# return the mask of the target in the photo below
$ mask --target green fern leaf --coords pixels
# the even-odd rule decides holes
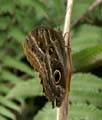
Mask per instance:
[[[12,110],[14,110],[20,113],[21,112],[21,108],[16,105],[13,101],[11,101],[8,99],[2,96],[0,96],[0,103],[1,105],[6,107]]]
[[[42,86],[40,84],[40,80],[36,78],[36,79],[31,80],[17,84],[9,93],[7,96],[7,98],[25,98],[33,96],[42,95],[42,91],[41,88]]]
[[[74,54],[73,55],[72,59],[73,61],[73,65],[74,63],[73,67],[73,71],[81,71],[85,70],[83,71],[88,70],[94,68],[95,66],[99,67],[97,66],[102,66],[102,61],[101,63],[102,59],[102,45],[100,44],[101,45],[97,45],[93,47],[87,48],[81,51]]]
[[[1,75],[1,81],[5,81],[5,80],[10,82],[14,84],[16,84],[22,81],[23,80],[12,73],[8,71],[4,70],[2,70]]]
[[[7,66],[13,68],[15,68],[30,75],[36,77],[36,73],[32,70],[34,69],[32,69],[28,66],[22,62],[12,57],[8,56],[1,56],[0,58],[6,67]]]
[[[3,116],[4,116],[12,120],[16,120],[16,116],[8,109],[2,106],[0,106],[0,115]]]

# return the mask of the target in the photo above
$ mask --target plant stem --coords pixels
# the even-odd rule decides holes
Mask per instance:
[[[65,42],[65,46],[68,46],[66,47],[67,59],[67,63],[66,78],[66,94],[61,106],[58,108],[57,109],[57,120],[67,120],[68,118],[68,102],[69,98],[68,100],[70,87],[71,73],[71,62],[70,47],[70,27],[71,15],[73,3],[73,0],[67,0],[67,6],[65,20],[64,29],[63,34]]]

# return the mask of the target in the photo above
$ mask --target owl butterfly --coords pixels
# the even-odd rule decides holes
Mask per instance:
[[[65,45],[63,37],[61,33],[61,32],[53,30],[53,29],[45,27],[39,27],[31,32],[27,37],[24,44],[24,51],[27,58],[27,59],[37,72],[38,72],[41,79],[41,83],[43,87],[43,90],[45,94],[49,101],[51,101],[54,106],[54,102],[56,102],[56,106],[58,107],[61,106],[62,101],[65,96],[65,89],[66,85],[65,85],[66,67],[66,58]]]

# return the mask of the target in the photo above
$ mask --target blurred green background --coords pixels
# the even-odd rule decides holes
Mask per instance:
[[[24,41],[27,34],[35,28],[41,26],[49,26],[55,29],[59,29],[63,31],[64,21],[66,6],[64,0],[0,0],[0,120],[52,120],[56,120],[56,109],[52,109],[51,105],[43,95],[42,88],[38,75],[33,69],[27,61],[24,55],[23,46]],[[91,11],[86,14],[81,18],[82,15],[86,12],[89,7],[96,0],[75,0],[73,8],[71,26],[71,41],[73,73],[71,84],[70,96],[70,100],[69,115],[70,120],[102,120],[102,2],[99,4]],[[78,23],[76,25],[75,22],[79,19]]]

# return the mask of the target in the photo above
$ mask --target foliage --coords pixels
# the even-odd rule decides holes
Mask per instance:
[[[27,0],[0,0],[0,120],[31,120],[36,120],[41,119],[48,120],[56,118],[55,113],[55,109],[52,109],[50,103],[45,106],[46,100],[41,97],[43,95],[42,89],[38,75],[32,68],[26,60],[23,51],[23,45],[26,35],[34,28],[41,25],[50,26],[56,29],[61,28],[59,29],[63,30],[63,26],[65,14],[65,6],[63,0]],[[102,34],[101,23],[102,19],[101,8],[99,5],[94,9],[94,13],[90,12],[88,15],[89,20],[94,21],[91,23],[96,23],[97,20],[99,24],[90,24],[86,22],[82,23],[76,27],[72,27],[71,32],[71,46],[72,50],[73,72],[70,94],[70,109],[69,114],[70,120],[101,120],[102,116],[102,72],[101,74],[102,68],[102,41],[101,34]],[[72,25],[88,8],[93,2],[93,0],[86,0],[84,1],[80,0],[76,0],[74,4],[72,16]],[[39,103],[38,97],[41,96]]]

